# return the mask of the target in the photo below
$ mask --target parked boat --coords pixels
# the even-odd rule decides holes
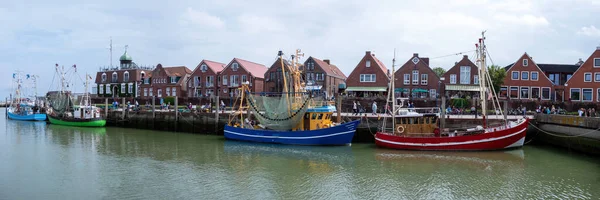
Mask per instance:
[[[46,113],[40,113],[40,108],[35,99],[25,98],[23,96],[23,80],[21,76],[21,72],[13,73],[13,79],[15,83],[15,97],[11,97],[11,101],[10,105],[7,109],[7,116],[9,119],[27,121],[46,121]],[[32,80],[34,85],[33,89],[35,90],[36,76],[26,74],[26,80]]]
[[[56,64],[56,70],[61,78],[60,91],[55,92],[47,95],[51,108],[48,115],[49,121],[52,124],[68,126],[87,127],[102,127],[106,125],[106,120],[101,115],[99,108],[91,105],[88,88],[89,82],[92,78],[86,74],[85,79],[85,91],[83,96],[79,101],[79,105],[74,105],[73,101],[72,92],[65,90],[67,84],[64,77],[65,76],[64,67],[60,67]]]
[[[354,121],[343,123],[336,123],[332,121],[332,114],[337,110],[333,102],[325,100],[318,100],[306,91],[305,85],[301,79],[301,74],[297,67],[299,58],[302,54],[297,50],[290,63],[283,59],[283,53],[279,51],[279,59],[281,63],[283,83],[283,92],[275,94],[252,94],[246,81],[239,89],[241,95],[234,106],[237,110],[232,113],[229,123],[224,127],[224,135],[227,139],[257,142],[304,145],[343,145],[350,144],[360,121]],[[247,112],[254,114],[252,119],[244,118]]]
[[[405,99],[398,99],[394,99],[393,93],[394,81],[391,81],[391,85],[388,100],[388,106],[391,102],[394,114],[391,118],[391,128],[387,127],[388,119],[384,120],[382,127],[375,135],[376,145],[382,147],[397,149],[418,150],[437,150],[446,151],[469,150],[498,150],[523,146],[529,120],[528,118],[520,119],[516,121],[505,121],[501,124],[488,127],[486,122],[486,109],[488,98],[492,100],[494,110],[498,110],[502,115],[502,110],[492,85],[491,79],[487,73],[486,60],[486,55],[487,51],[486,47],[484,33],[477,44],[477,62],[479,69],[479,77],[482,77],[480,83],[480,93],[482,109],[482,124],[472,128],[460,130],[446,130],[438,126],[439,116],[435,114],[421,114],[410,108],[402,108]],[[396,105],[398,100],[400,101],[400,105]],[[392,73],[392,80],[395,80]]]

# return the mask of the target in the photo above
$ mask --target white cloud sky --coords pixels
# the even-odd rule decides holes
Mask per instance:
[[[0,95],[8,96],[6,88],[11,87],[10,74],[16,69],[41,75],[39,91],[44,92],[49,89],[55,62],[67,66],[77,64],[79,70],[94,74],[100,66],[110,65],[108,46],[109,38],[113,37],[113,63],[117,63],[125,45],[129,45],[128,52],[139,65],[155,65],[159,63],[167,66],[186,65],[192,70],[203,58],[227,63],[234,57],[242,58],[269,66],[274,62],[278,49],[290,54],[298,47],[308,56],[331,60],[348,75],[367,50],[375,52],[377,57],[390,67],[394,49],[399,62],[407,61],[414,53],[430,58],[431,66],[448,68],[461,59],[462,55],[439,57],[445,55],[472,50],[482,30],[487,30],[488,47],[495,64],[508,65],[526,51],[539,63],[575,63],[580,58],[587,58],[600,43],[600,21],[597,15],[600,5],[597,0],[583,0],[569,1],[517,0],[495,1],[490,0],[410,1],[308,0],[293,2],[227,0],[221,1],[120,1],[116,0],[96,1],[10,1],[0,4],[0,62],[0,68],[10,71],[0,83]]]

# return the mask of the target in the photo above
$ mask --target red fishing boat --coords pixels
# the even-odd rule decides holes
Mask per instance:
[[[422,114],[418,112],[413,108],[402,108],[405,99],[394,99],[393,90],[395,81],[391,81],[391,85],[388,97],[388,105],[392,104],[394,114],[383,120],[383,124],[375,136],[377,146],[396,149],[417,150],[432,150],[451,151],[474,150],[498,150],[512,148],[522,147],[525,139],[529,119],[525,118],[514,121],[504,121],[499,124],[495,124],[487,127],[486,112],[482,112],[482,117],[481,124],[471,128],[451,130],[439,127],[439,114]],[[492,86],[490,77],[487,73],[486,60],[486,55],[487,51],[486,47],[484,33],[476,45],[477,59],[477,63],[479,70],[479,77],[482,77],[479,85],[480,99],[483,111],[486,111],[487,101],[491,100],[493,107],[499,114],[503,114],[498,99]],[[386,125],[391,121],[391,127]],[[392,80],[395,80],[392,74]]]

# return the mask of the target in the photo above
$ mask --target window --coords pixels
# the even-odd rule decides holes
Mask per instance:
[[[242,75],[242,81],[241,79],[242,83],[248,82],[247,81],[247,75]]]
[[[592,94],[593,96],[593,89],[589,88],[584,88],[583,90],[582,88],[583,99],[581,100],[586,101],[593,101]]]
[[[376,78],[376,75],[374,74],[360,74],[360,82],[375,82]]]
[[[148,88],[149,96],[153,96],[153,88]]]
[[[231,87],[235,87],[239,86],[239,75],[230,75],[230,85]]]
[[[597,91],[597,101],[600,102],[600,88],[598,88]]]
[[[196,87],[200,86],[200,82],[201,78],[200,76],[194,76],[193,79],[193,87]]]
[[[456,74],[451,74],[450,77],[450,84],[456,84]]]
[[[582,89],[576,88],[571,88],[570,91],[570,99],[573,101],[578,101],[582,98],[580,98],[581,92],[580,94],[581,90]]]
[[[233,63],[232,66],[232,71],[237,71],[239,67],[238,64],[239,63]]]
[[[175,84],[177,81],[177,77],[173,76],[171,77],[170,78],[170,83]]]
[[[118,81],[118,77],[117,72],[113,72],[111,79],[112,82],[117,82]]]
[[[323,81],[324,79],[324,73],[317,73],[316,76],[317,74],[316,79],[318,81]]]
[[[528,59],[523,59],[522,63],[524,67],[525,65],[525,67],[528,66]]]
[[[144,84],[149,84],[150,82],[150,78],[145,78],[144,80]]]
[[[511,99],[515,99],[519,98],[519,94],[518,89],[519,91],[518,87],[514,86],[513,86],[511,87],[510,88],[510,97]]]
[[[522,71],[521,74],[521,80],[529,80],[529,72],[525,71]]]
[[[214,82],[214,76],[206,76],[206,84],[205,82],[206,87],[213,87],[214,85],[213,86]]]
[[[158,97],[162,97],[162,89],[157,89],[157,95]]]
[[[538,72],[531,72],[531,80],[534,81],[538,81]]]
[[[558,74],[549,74],[549,78],[554,85],[560,85],[560,75]]]
[[[106,89],[106,94],[111,94],[112,90],[111,92],[111,86],[110,85],[106,85],[105,91]]]
[[[201,70],[202,72],[206,72],[207,70],[207,65],[206,64],[202,64],[201,66]]]
[[[404,74],[404,85],[409,85],[410,83],[410,74]]]
[[[100,84],[98,88],[99,91],[98,94],[104,94],[104,85]]]
[[[170,92],[170,90],[171,92],[170,87],[167,87],[166,89],[165,96],[171,96]]]
[[[600,58],[594,58],[594,68],[599,68],[600,66]]]
[[[177,96],[176,91],[176,87],[172,87],[172,96]]]
[[[594,81],[596,82],[600,82],[600,73],[596,72],[595,74],[594,72],[594,78],[595,76]]]
[[[122,83],[121,85],[121,89],[120,93],[122,93],[122,94],[126,92],[125,83]]]
[[[512,74],[512,78],[511,76],[512,80],[519,80],[519,71],[513,71]]]
[[[107,77],[106,73],[103,73],[101,76],[101,80],[103,83],[106,82]]]
[[[567,74],[567,79],[566,77],[567,81],[572,77],[572,74]]]
[[[307,70],[314,70],[314,63],[311,59],[311,61],[307,63]]]
[[[427,85],[428,81],[428,74],[421,74],[421,85]]]
[[[586,72],[588,73],[584,73],[584,82],[591,82],[592,80],[592,73]]]
[[[129,83],[128,86],[128,92],[129,94],[133,94],[134,93],[133,88],[133,83]]]
[[[145,77],[145,73],[143,70],[140,74],[141,79],[144,79]]]
[[[430,97],[433,98],[437,98],[437,94],[436,89],[430,89]]]
[[[461,66],[460,69],[460,84],[470,84],[471,72],[470,66]]]
[[[540,98],[540,88],[538,87],[532,87],[531,90],[531,98],[536,99]]]
[[[543,87],[542,90],[542,92],[541,96],[542,100],[550,100],[550,88],[548,87]]]
[[[222,82],[223,85],[227,85],[228,83],[228,76],[227,75],[223,75],[222,78],[223,81]]]
[[[520,98],[521,99],[529,99],[529,87],[521,87]]]
[[[368,60],[366,62],[366,67],[370,67],[371,66],[371,62],[372,61]]]
[[[148,88],[144,88],[143,91],[144,96],[148,96]]]
[[[211,96],[213,93],[213,89],[208,89],[206,93],[206,96]]]
[[[412,84],[414,85],[418,85],[419,83],[419,74],[418,70],[413,70],[412,77],[413,75]]]
[[[505,86],[503,86],[500,88],[500,92],[499,96],[505,98],[507,97],[508,93],[507,89],[508,90],[509,89]]]
[[[123,75],[123,82],[129,82],[129,72],[127,71],[125,71]]]
[[[474,84],[479,84],[479,76],[478,75],[474,75],[473,77],[474,81]]]

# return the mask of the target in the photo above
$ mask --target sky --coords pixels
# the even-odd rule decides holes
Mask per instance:
[[[313,0],[292,1],[234,0],[207,1],[201,0],[177,1],[139,0],[68,1],[60,0],[4,0],[0,7],[0,68],[6,71],[0,79],[0,97],[8,96],[11,90],[12,72],[17,70],[38,75],[38,94],[57,88],[53,80],[55,63],[68,67],[76,64],[80,76],[89,73],[93,75],[101,67],[110,65],[109,43],[113,40],[113,64],[117,64],[127,45],[129,54],[138,65],[186,66],[192,70],[204,59],[227,63],[236,57],[270,66],[275,60],[280,49],[289,55],[297,48],[305,53],[303,60],[311,56],[321,59],[329,59],[348,76],[367,51],[371,51],[390,69],[395,52],[397,64],[401,65],[417,53],[422,57],[430,57],[430,66],[448,69],[463,57],[460,51],[473,58],[474,45],[485,29],[488,49],[493,64],[504,66],[514,62],[526,51],[538,63],[554,63],[575,64],[579,58],[587,59],[600,43],[600,0],[501,0],[450,0],[444,1],[422,0],[417,1]]]

